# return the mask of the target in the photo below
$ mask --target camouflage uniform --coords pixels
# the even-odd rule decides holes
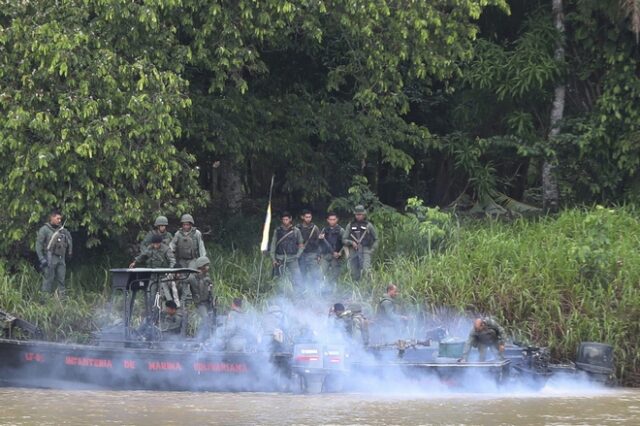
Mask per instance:
[[[343,233],[342,241],[344,246],[350,247],[349,264],[351,271],[351,276],[354,281],[359,281],[363,273],[368,274],[371,269],[371,258],[378,245],[377,233],[374,226],[369,222],[365,220],[361,221],[354,221],[348,224]],[[358,244],[358,250],[353,249],[354,242]]]
[[[196,334],[200,339],[205,340],[209,338],[211,334],[211,315],[214,309],[212,292],[213,288],[213,283],[208,274],[198,273],[200,274],[192,274],[187,281],[189,285],[191,296],[199,317],[200,325],[196,333]]]
[[[400,335],[400,328],[402,324],[402,317],[396,311],[396,303],[395,299],[386,294],[379,301],[377,316],[376,321],[381,337],[383,343],[388,343],[396,340]]]
[[[40,228],[37,234],[36,245],[36,252],[41,265],[47,265],[43,267],[43,273],[44,277],[42,287],[42,291],[49,293],[53,292],[56,285],[61,293],[65,293],[65,286],[66,264],[65,258],[72,255],[72,237],[68,230],[62,229],[58,232],[59,228],[47,223]],[[55,240],[51,241],[52,237]]]
[[[184,268],[192,267],[195,259],[206,255],[206,250],[202,238],[202,233],[194,227],[187,233],[186,233],[181,229],[176,232],[170,244],[170,247],[174,252],[176,259],[176,266]]]
[[[344,230],[339,224],[334,227],[325,227],[322,231],[324,238],[320,245],[321,257],[321,265],[324,275],[326,281],[331,284],[336,284],[339,280],[343,265],[342,250],[343,245],[342,238]],[[340,257],[336,258],[334,257],[333,253],[340,253]]]
[[[149,268],[173,268],[176,262],[172,250],[162,242],[157,250],[151,243],[143,249],[143,250],[134,260],[135,264],[142,263]],[[164,300],[174,300],[178,306],[182,306],[187,293],[176,287],[174,291],[178,293],[178,297],[172,293],[176,282],[170,282],[166,279],[161,278],[158,274],[153,274],[151,280],[160,286],[160,293]]]
[[[317,285],[321,280],[321,274],[319,262],[320,251],[319,250],[319,241],[318,237],[320,233],[319,227],[312,223],[308,225],[302,223],[297,225],[297,227],[301,234],[303,239],[304,248],[302,253],[299,258],[299,264],[302,276],[305,281],[313,285]]]
[[[486,326],[485,330],[477,331],[473,327],[472,329],[463,350],[462,360],[466,361],[472,347],[478,348],[479,354],[479,359],[481,362],[485,361],[487,349],[492,347],[495,348],[498,353],[499,358],[503,360],[503,355],[498,350],[499,345],[504,345],[506,335],[505,331],[501,325],[491,318],[484,318],[483,320]]]
[[[290,274],[290,278],[294,287],[297,291],[301,290],[302,282],[301,272],[299,267],[298,260],[303,250],[303,238],[300,230],[292,226],[286,228],[281,225],[274,230],[271,242],[270,255],[273,262],[278,262],[278,268],[280,276],[283,277],[287,274]]]
[[[366,347],[369,343],[369,334],[368,321],[364,315],[363,315],[361,307],[358,305],[353,305],[350,307],[351,315],[352,331],[351,336],[354,342],[361,344]]]
[[[147,233],[143,239],[141,245],[143,247],[148,247],[154,235],[160,235],[162,238],[162,243],[168,246],[170,246],[173,237],[171,233],[167,231],[162,233],[157,230],[152,230]]]
[[[225,348],[227,351],[238,352],[242,352],[246,351],[251,342],[250,341],[250,334],[247,325],[247,321],[246,314],[239,310],[232,309],[228,314],[225,322],[224,335]]]
[[[165,311],[162,312],[160,318],[160,330],[164,333],[170,335],[180,335],[182,327],[183,315],[179,308],[174,315],[170,315]]]

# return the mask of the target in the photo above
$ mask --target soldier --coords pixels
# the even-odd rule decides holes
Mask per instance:
[[[271,353],[280,352],[284,352],[285,348],[285,332],[287,329],[286,319],[282,310],[279,305],[270,305],[261,325],[262,333],[261,346],[263,350]]]
[[[312,213],[308,210],[304,210],[301,216],[302,222],[297,225],[303,239],[303,251],[299,258],[299,265],[301,270],[301,274],[305,281],[313,286],[317,285],[321,279],[319,261],[320,263],[320,253],[319,240],[320,230],[312,221]]]
[[[321,265],[326,281],[332,285],[334,285],[338,282],[342,268],[342,237],[344,230],[338,223],[338,217],[336,213],[330,212],[327,217],[327,225],[319,235],[321,255]]]
[[[296,291],[301,290],[302,278],[298,262],[298,259],[302,253],[304,248],[303,239],[299,229],[292,225],[292,216],[287,212],[283,212],[281,216],[281,225],[274,230],[271,242],[270,254],[272,261],[275,275],[283,277],[288,273]]]
[[[366,220],[366,209],[361,205],[357,205],[354,210],[355,221],[349,223],[344,231],[342,241],[344,246],[350,247],[349,263],[351,271],[351,276],[354,281],[359,281],[363,273],[368,274],[371,268],[371,257],[378,244],[377,234],[373,225]]]
[[[241,298],[234,298],[232,302],[231,307],[226,319],[224,333],[225,348],[227,351],[240,352],[245,352],[251,342],[250,333],[248,328],[246,315],[242,308],[243,302]]]
[[[368,321],[364,315],[363,315],[361,306],[358,304],[352,304],[349,309],[351,312],[352,334],[351,335],[352,339],[359,344],[365,347],[369,345],[369,332]]]
[[[175,302],[171,300],[165,301],[165,309],[162,313],[160,317],[160,328],[161,332],[169,336],[164,336],[170,338],[179,335],[181,331],[183,318],[182,312],[179,311],[177,306]]]
[[[472,347],[478,348],[479,354],[479,362],[485,361],[487,348],[493,348],[497,349],[499,358],[504,360],[504,354],[506,333],[501,325],[491,318],[476,318],[464,348],[463,355],[458,361],[461,362],[466,362],[469,354]]]
[[[396,299],[399,293],[396,285],[390,283],[387,287],[385,295],[380,299],[378,307],[377,317],[376,317],[383,342],[387,343],[391,340],[395,340],[399,335],[399,329],[408,319],[408,317],[397,313],[396,304]]]
[[[42,226],[37,233],[36,246],[36,251],[43,274],[42,292],[52,293],[56,286],[61,296],[65,295],[66,256],[72,257],[72,237],[68,230],[61,226],[62,216],[58,210],[53,210],[49,216],[49,222]]]
[[[191,274],[187,281],[190,287],[191,296],[199,316],[200,321],[200,325],[196,334],[201,340],[205,340],[209,338],[211,334],[211,317],[215,317],[213,297],[212,291],[213,287],[212,281],[208,274],[210,266],[210,260],[205,256],[197,258],[193,265],[199,270],[199,274]]]
[[[159,235],[162,237],[162,241],[165,245],[170,246],[172,239],[172,234],[167,231],[168,221],[167,217],[163,216],[159,216],[155,219],[154,226],[154,230],[148,232],[142,241],[141,246],[144,247],[148,247],[151,242],[153,235]]]
[[[206,250],[202,239],[202,235],[200,231],[194,227],[194,222],[193,217],[189,214],[184,214],[181,218],[181,229],[177,231],[172,240],[170,246],[174,253],[177,260],[176,265],[184,268],[191,267],[197,258],[206,256]]]
[[[164,244],[162,235],[155,233],[151,238],[151,243],[147,246],[143,247],[142,251],[129,266],[130,269],[136,268],[137,264],[142,263],[149,268],[173,268],[176,262],[173,253],[168,245]],[[160,287],[160,294],[165,301],[173,300],[179,307],[183,306],[184,300],[188,293],[182,288],[179,289],[175,281],[163,277],[158,274],[152,274],[151,279],[152,284],[155,284],[156,288]]]

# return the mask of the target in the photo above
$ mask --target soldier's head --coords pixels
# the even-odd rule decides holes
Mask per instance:
[[[243,300],[240,298],[234,298],[232,301],[232,305],[231,307],[233,310],[240,311],[242,310]]]
[[[210,261],[208,257],[204,256],[197,258],[195,262],[195,267],[199,270],[201,274],[204,274],[208,272],[210,267]]]
[[[337,225],[338,221],[338,217],[336,213],[334,212],[329,212],[327,216],[327,222],[330,227],[333,227]]]
[[[165,302],[165,311],[167,314],[172,316],[176,314],[177,310],[177,305],[173,300],[169,300]]]
[[[163,239],[161,235],[155,234],[154,234],[151,239],[151,244],[154,249],[159,249],[162,243]]]
[[[283,226],[288,227],[291,225],[292,219],[292,215],[288,212],[286,211],[281,214],[281,222]]]
[[[301,218],[303,222],[307,225],[309,225],[312,221],[312,213],[310,210],[306,209],[302,211]]]
[[[476,332],[480,332],[486,329],[486,324],[483,318],[476,318],[473,325],[474,329]]]
[[[341,303],[335,303],[333,306],[333,311],[335,315],[339,317],[341,315],[345,312],[345,308],[343,304]]]
[[[396,285],[392,283],[387,286],[387,294],[390,298],[394,298],[397,297],[398,293],[399,293]]]
[[[181,227],[184,232],[189,232],[192,228],[194,224],[194,221],[192,215],[188,214],[184,214],[181,218]]]
[[[155,219],[154,226],[160,233],[165,233],[167,229],[168,224],[168,220],[167,217],[163,216],[159,216]]]
[[[366,210],[363,205],[356,205],[354,209],[354,215],[356,220],[359,221],[364,221],[366,218],[366,214],[367,214]]]
[[[53,209],[49,214],[49,223],[54,226],[58,226],[61,224],[62,220],[62,215],[59,209]]]

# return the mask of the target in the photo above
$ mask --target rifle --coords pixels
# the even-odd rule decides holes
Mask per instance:
[[[46,253],[47,267],[51,264],[52,258],[51,247],[53,242],[59,233],[65,228],[66,223],[66,219],[61,226],[54,232],[50,238],[45,250]],[[45,267],[41,266],[41,270],[42,268],[43,272]]]

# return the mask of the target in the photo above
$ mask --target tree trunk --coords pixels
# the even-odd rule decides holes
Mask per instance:
[[[225,205],[229,214],[235,214],[240,212],[244,196],[241,176],[240,171],[240,166],[236,163],[230,160],[226,160],[221,162],[220,168],[221,172],[220,176],[222,193]]]
[[[556,171],[556,166],[553,158],[545,158],[542,168],[543,202],[543,209],[550,211],[557,211],[559,204],[559,195]],[[564,82],[560,82],[555,88],[553,104],[550,117],[550,131],[548,137],[550,145],[559,133],[559,123],[563,117],[565,102],[565,94],[566,90]],[[563,8],[562,0],[553,0],[552,5],[552,11],[555,27],[559,33],[559,36],[554,55],[556,62],[563,63],[565,59],[564,40],[564,34],[565,30]]]

